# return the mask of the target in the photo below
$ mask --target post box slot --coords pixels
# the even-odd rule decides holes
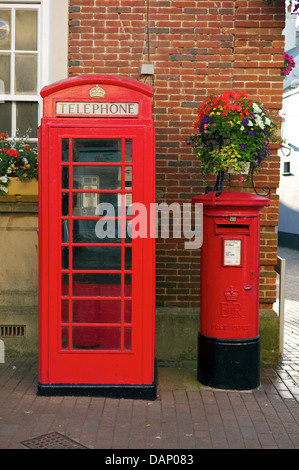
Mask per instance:
[[[250,226],[249,224],[245,224],[225,223],[221,223],[223,224],[216,223],[215,228],[216,235],[217,234],[236,233],[245,234],[249,234],[250,230]]]

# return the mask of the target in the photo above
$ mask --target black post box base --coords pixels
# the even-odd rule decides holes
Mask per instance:
[[[199,333],[198,336],[198,366],[197,375],[198,381],[204,385],[220,389],[243,390],[250,390],[258,387],[260,383],[260,337],[242,340],[220,339],[207,337]]]

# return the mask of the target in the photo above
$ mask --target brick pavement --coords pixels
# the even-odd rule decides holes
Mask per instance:
[[[91,449],[147,449],[151,450],[180,449],[299,449],[299,298],[293,283],[298,278],[295,269],[299,264],[294,263],[289,273],[287,293],[290,298],[286,302],[285,340],[283,357],[278,365],[263,367],[261,373],[261,384],[258,389],[250,391],[224,391],[201,386],[196,379],[196,372],[193,364],[186,364],[180,369],[160,367],[159,372],[159,395],[157,400],[151,401],[94,397],[41,397],[36,395],[37,381],[37,358],[6,358],[5,364],[0,364],[0,449],[25,449],[22,441],[55,431],[67,436]]]

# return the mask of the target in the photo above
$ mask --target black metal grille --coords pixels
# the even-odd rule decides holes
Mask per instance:
[[[88,449],[87,447],[57,432],[53,432],[43,435],[39,436],[35,438],[21,442],[22,445],[31,449]]]
[[[18,337],[25,336],[25,326],[19,325],[0,325],[0,337]]]

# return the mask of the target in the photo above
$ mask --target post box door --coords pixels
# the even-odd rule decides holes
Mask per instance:
[[[41,237],[42,270],[40,274],[42,310],[49,313],[41,318],[41,355],[43,380],[47,383],[120,384],[141,384],[153,382],[154,369],[154,297],[153,293],[154,273],[154,249],[153,240],[149,238],[131,237],[130,230],[131,215],[127,210],[131,202],[142,202],[147,208],[154,197],[154,178],[153,159],[145,153],[151,152],[153,141],[151,129],[146,127],[121,129],[113,128],[58,128],[50,126],[41,136],[42,146],[49,146],[49,158],[41,162],[41,186],[42,228],[44,232]],[[43,276],[48,277],[48,283],[44,283]]]

